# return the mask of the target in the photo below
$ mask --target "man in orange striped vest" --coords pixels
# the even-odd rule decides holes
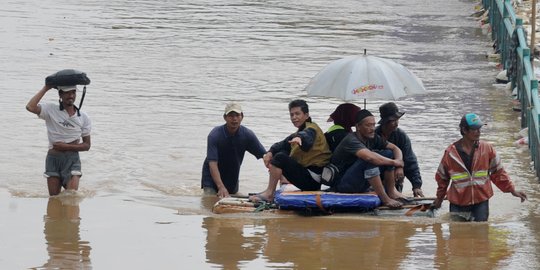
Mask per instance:
[[[460,130],[462,138],[449,146],[445,151],[435,176],[438,185],[437,192],[437,197],[433,204],[433,208],[440,208],[445,195],[450,203],[450,216],[469,221],[487,221],[489,214],[489,200],[493,195],[492,182],[502,191],[520,198],[523,203],[527,198],[526,194],[520,191],[516,191],[514,185],[501,163],[500,158],[491,144],[480,140],[481,128],[484,124],[476,114],[470,113],[463,116],[460,123]]]

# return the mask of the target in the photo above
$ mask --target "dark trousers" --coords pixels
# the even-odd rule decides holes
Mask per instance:
[[[489,216],[489,200],[476,204],[467,206],[461,206],[450,203],[450,212],[452,219],[463,221],[477,221],[475,222],[487,221]]]
[[[313,179],[307,168],[304,167],[295,160],[288,155],[282,152],[280,152],[273,156],[271,163],[274,166],[281,169],[283,174],[287,179],[287,180],[298,188],[304,191],[311,191],[320,190],[321,184]],[[318,174],[322,173],[322,168],[316,167],[310,167],[309,169]]]
[[[370,179],[376,176],[383,175],[386,170],[394,169],[393,167],[387,166],[377,166],[371,163],[365,161],[361,159],[359,159],[344,172],[342,177],[338,181],[336,188],[336,192],[349,193],[363,193],[369,191],[370,186],[369,179]],[[393,152],[390,150],[383,150],[376,152],[379,154],[388,158],[393,158]]]

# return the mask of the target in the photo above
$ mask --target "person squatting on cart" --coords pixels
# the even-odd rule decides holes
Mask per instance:
[[[412,148],[412,145],[409,137],[403,130],[399,128],[399,119],[406,113],[400,112],[396,104],[392,102],[388,102],[379,107],[380,116],[381,118],[378,123],[380,125],[376,128],[375,132],[386,140],[394,144],[402,151],[404,164],[404,168],[396,168],[396,189],[401,193],[403,189],[403,181],[405,177],[410,181],[414,197],[424,197],[422,189],[422,180],[418,163],[417,158]]]
[[[269,202],[273,201],[277,184],[279,181],[291,183],[298,188],[305,191],[311,191],[320,190],[321,186],[321,174],[324,166],[328,164],[331,154],[323,132],[317,124],[313,123],[309,114],[308,104],[303,100],[294,100],[289,103],[289,109],[290,119],[297,131],[287,137],[283,140],[274,144],[267,153],[263,157],[265,163],[269,170],[269,180],[267,188],[262,192],[249,197],[250,201],[257,202],[264,201]]]
[[[328,177],[325,170],[323,177],[335,191],[345,193],[360,193],[367,192],[373,189],[379,197],[384,205],[391,207],[400,207],[404,204],[399,200],[405,200],[404,196],[396,190],[395,185],[396,180],[394,172],[396,167],[400,168],[403,167],[402,152],[397,146],[384,140],[380,136],[375,133],[375,118],[369,111],[364,109],[359,111],[356,116],[356,131],[348,134],[337,147],[333,153],[329,167],[335,168],[332,176]]]
[[[333,122],[334,124],[329,128],[325,134],[326,139],[332,153],[345,136],[351,132],[352,132],[352,128],[355,124],[355,119],[357,112],[361,110],[359,107],[351,103],[343,103],[338,105],[334,111],[329,117],[328,122]]]

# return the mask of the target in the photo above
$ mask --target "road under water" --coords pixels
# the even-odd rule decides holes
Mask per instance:
[[[342,1],[335,3],[324,1],[102,1],[8,1],[0,10],[0,77],[5,87],[0,102],[1,190],[5,191],[4,201],[13,207],[3,210],[5,232],[30,232],[24,242],[40,252],[24,260],[0,259],[0,265],[29,268],[47,261],[61,264],[74,259],[61,252],[82,254],[74,263],[82,268],[176,268],[182,264],[191,268],[259,269],[263,268],[294,269],[330,268],[433,269],[477,268],[482,269],[529,269],[538,266],[540,196],[527,149],[512,145],[520,128],[517,113],[511,110],[512,102],[508,89],[492,83],[499,69],[486,58],[492,43],[472,14],[476,3],[469,1]],[[263,215],[213,215],[210,210],[216,198],[200,196],[200,172],[206,149],[206,137],[211,128],[223,123],[223,109],[228,100],[240,101],[245,111],[244,124],[254,130],[266,148],[295,130],[288,117],[287,102],[302,97],[309,102],[312,119],[328,129],[327,117],[341,101],[321,98],[308,98],[303,90],[311,78],[326,64],[341,57],[363,53],[365,48],[369,54],[393,59],[408,68],[421,78],[428,91],[426,95],[403,98],[395,102],[406,112],[399,124],[410,136],[421,167],[424,194],[435,196],[434,174],[445,147],[459,138],[458,122],[464,112],[477,112],[488,125],[483,130],[483,139],[493,142],[516,185],[528,193],[530,200],[522,204],[510,195],[497,192],[491,202],[490,223],[462,224],[448,221],[446,203],[437,218],[400,219],[345,215],[314,217]],[[84,70],[93,81],[88,87],[83,108],[93,120],[92,149],[81,154],[84,174],[80,189],[81,203],[50,203],[42,175],[47,142],[44,122],[24,110],[25,103],[41,88],[46,76],[66,67]],[[258,192],[266,187],[267,173],[261,161],[247,155],[241,173],[241,192]],[[57,218],[72,226],[67,239],[78,244],[55,249],[54,230],[46,221]],[[5,234],[0,249],[7,259],[23,249],[21,240]],[[367,100],[367,109],[377,113],[381,100]],[[40,219],[36,226],[25,227],[28,218]],[[58,97],[52,91],[43,99],[54,102]],[[156,215],[141,216],[129,207]]]

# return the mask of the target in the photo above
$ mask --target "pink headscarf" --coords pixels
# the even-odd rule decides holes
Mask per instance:
[[[361,110],[358,106],[350,103],[344,103],[339,105],[331,115],[329,120],[333,121],[334,123],[343,127],[346,131],[350,132],[352,131],[351,127],[355,125],[355,119],[357,112]]]

